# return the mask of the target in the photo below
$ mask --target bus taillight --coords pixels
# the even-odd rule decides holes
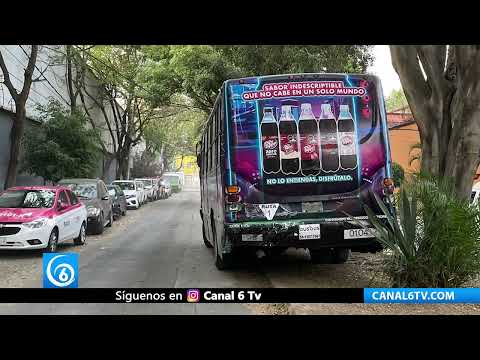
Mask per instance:
[[[230,204],[233,203],[239,203],[241,200],[241,196],[238,194],[228,194],[226,197],[226,202]]]
[[[241,190],[239,186],[235,185],[229,185],[231,186],[227,186],[226,191],[227,194],[236,194],[240,193]]]

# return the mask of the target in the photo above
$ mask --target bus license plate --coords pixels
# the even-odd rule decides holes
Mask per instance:
[[[261,234],[242,234],[242,241],[255,242],[262,242],[263,240],[263,235]]]
[[[363,229],[350,229],[344,230],[344,239],[366,238],[373,238],[377,235],[375,235],[376,231],[375,228],[369,228]]]
[[[304,225],[299,225],[299,240],[305,240],[320,239],[321,235],[320,224],[306,224]]]

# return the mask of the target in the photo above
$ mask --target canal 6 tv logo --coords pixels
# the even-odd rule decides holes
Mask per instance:
[[[43,288],[78,288],[78,254],[74,253],[65,253],[63,254],[53,253],[43,254]]]

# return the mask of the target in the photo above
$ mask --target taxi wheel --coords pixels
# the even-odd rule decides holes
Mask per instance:
[[[74,244],[77,245],[85,245],[86,243],[86,228],[85,223],[82,223],[82,225],[78,237],[74,239]]]
[[[103,213],[101,213],[98,219],[98,221],[95,225],[94,230],[94,234],[97,235],[101,235],[104,231],[104,217]]]
[[[48,244],[46,248],[45,247],[44,252],[48,253],[52,253],[56,251],[58,242],[58,233],[57,229],[53,229],[50,235]]]

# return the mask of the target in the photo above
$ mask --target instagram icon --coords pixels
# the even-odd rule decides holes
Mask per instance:
[[[194,303],[199,302],[200,298],[200,291],[197,289],[189,289],[187,292],[187,302],[192,303]]]

